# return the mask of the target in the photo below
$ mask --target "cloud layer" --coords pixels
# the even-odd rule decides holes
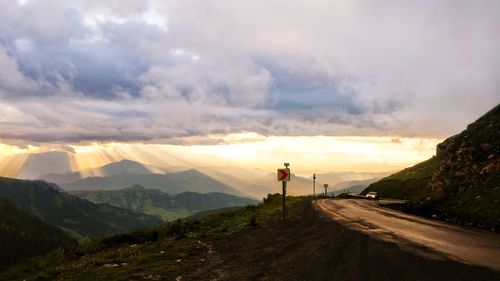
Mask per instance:
[[[24,1],[0,1],[0,138],[42,142],[78,142],[84,140],[167,140],[179,137],[249,131],[267,135],[386,135],[443,137],[457,132],[500,101],[500,2],[494,1],[320,1],[203,1]]]

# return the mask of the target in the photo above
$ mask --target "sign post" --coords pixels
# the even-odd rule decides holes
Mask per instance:
[[[286,192],[287,182],[290,181],[290,169],[288,168],[289,164],[290,163],[284,163],[285,168],[283,169],[277,169],[277,180],[282,182],[282,197],[283,195],[282,202],[282,206],[283,220],[287,219],[286,218]]]
[[[329,196],[327,194],[328,187],[328,184],[324,184],[325,194],[324,192],[325,196],[325,197]]]
[[[315,188],[316,178],[316,174],[313,174],[313,197],[315,197]]]

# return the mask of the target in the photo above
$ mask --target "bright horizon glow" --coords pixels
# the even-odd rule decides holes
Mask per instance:
[[[108,143],[74,144],[67,145],[49,144],[29,145],[24,148],[14,145],[0,144],[0,176],[16,177],[30,153],[39,153],[51,151],[67,151],[70,161],[71,170],[83,170],[98,167],[112,162],[128,159],[156,167],[166,168],[179,167],[191,168],[204,167],[230,167],[256,169],[272,172],[286,162],[290,162],[293,174],[308,175],[312,173],[323,173],[336,171],[381,172],[396,171],[427,159],[434,155],[436,144],[443,140],[430,138],[417,138],[342,136],[264,136],[254,133],[234,134],[208,136],[208,140],[212,140],[211,144],[175,145],[171,144],[125,143],[112,142]]]

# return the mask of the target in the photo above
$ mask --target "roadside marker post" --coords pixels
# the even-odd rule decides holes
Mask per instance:
[[[325,196],[326,197],[329,195],[327,194],[328,188],[328,184],[324,184],[325,194],[324,192]]]
[[[282,182],[282,206],[283,220],[287,219],[286,218],[286,194],[287,182],[290,181],[290,169],[288,168],[289,164],[290,163],[284,163],[285,168],[283,169],[277,169],[277,180]]]
[[[282,183],[282,201],[282,210],[283,220],[287,219],[286,218],[286,191],[287,183],[288,182],[284,181]]]
[[[316,174],[313,174],[313,197],[315,197],[315,188],[316,178]]]

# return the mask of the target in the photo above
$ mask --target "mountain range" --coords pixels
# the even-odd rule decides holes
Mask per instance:
[[[65,151],[47,151],[49,152],[32,153],[28,154],[25,161],[16,177],[19,179],[44,179],[58,184],[65,183],[91,176],[109,176],[123,174],[135,174],[164,173],[167,171],[178,171],[177,166],[170,169],[149,165],[126,159],[121,160],[98,167],[81,169],[75,169],[71,152]]]
[[[227,185],[215,180],[196,170],[192,169],[190,170],[164,174],[120,174],[103,177],[89,177],[78,180],[74,182],[61,184],[61,187],[66,190],[116,190],[126,188],[132,185],[137,184],[149,189],[156,189],[173,194],[189,191],[204,193],[213,192],[218,192],[239,195],[243,195],[239,191]]]
[[[95,168],[78,170],[66,170],[71,166],[64,164],[68,156],[66,152],[57,153],[49,152],[45,153],[32,154],[28,158],[30,164],[22,169],[21,175],[40,174],[37,178],[56,183],[66,190],[114,190],[126,188],[138,184],[148,189],[159,189],[165,192],[173,194],[187,191],[204,193],[209,192],[219,192],[242,196],[250,196],[254,198],[261,198],[281,190],[281,185],[277,182],[275,173],[258,169],[230,167],[199,167],[192,169],[178,166],[165,168],[149,165],[126,159]],[[322,188],[323,183],[328,183],[330,187],[329,191],[336,191],[353,188],[352,191],[356,192],[390,173],[346,172],[339,172],[321,173],[317,174],[317,187]],[[306,177],[294,174],[292,169],[292,178],[288,186],[288,194],[293,195],[312,194],[312,176]],[[59,164],[47,169],[37,170],[33,167],[34,163],[44,166],[52,166],[43,161],[57,159]],[[49,170],[54,171],[61,168],[59,172],[39,174],[43,171]]]
[[[166,170],[155,166],[143,164],[132,160],[126,159],[110,163],[100,167],[84,169],[76,171],[70,171],[55,173],[50,173],[41,175],[36,178],[41,179],[61,185],[64,184],[74,182],[87,177],[105,177],[126,174],[149,174],[158,173],[163,174]]]
[[[117,190],[83,191],[73,191],[72,194],[95,203],[103,203],[152,215],[160,216],[163,220],[172,220],[190,215],[200,211],[230,207],[252,205],[258,204],[258,201],[252,199],[240,197],[223,193],[205,193],[185,192],[174,195],[168,194],[156,189],[147,189],[139,185],[135,185],[128,188]]]
[[[203,167],[198,169],[205,174],[217,180],[233,187],[243,192],[256,198],[260,198],[264,197],[268,194],[272,194],[277,192],[281,192],[281,185],[276,179],[276,174],[257,169],[245,169],[232,167],[218,168]],[[323,184],[328,183],[330,187],[329,191],[337,191],[347,189],[354,187],[353,192],[361,192],[365,187],[381,178],[390,174],[389,172],[379,173],[357,172],[330,172],[332,173],[317,174],[316,189],[316,193],[323,192]],[[295,175],[292,169],[291,180],[288,184],[287,194],[294,195],[305,195],[313,193],[312,181],[312,177],[307,177]]]

